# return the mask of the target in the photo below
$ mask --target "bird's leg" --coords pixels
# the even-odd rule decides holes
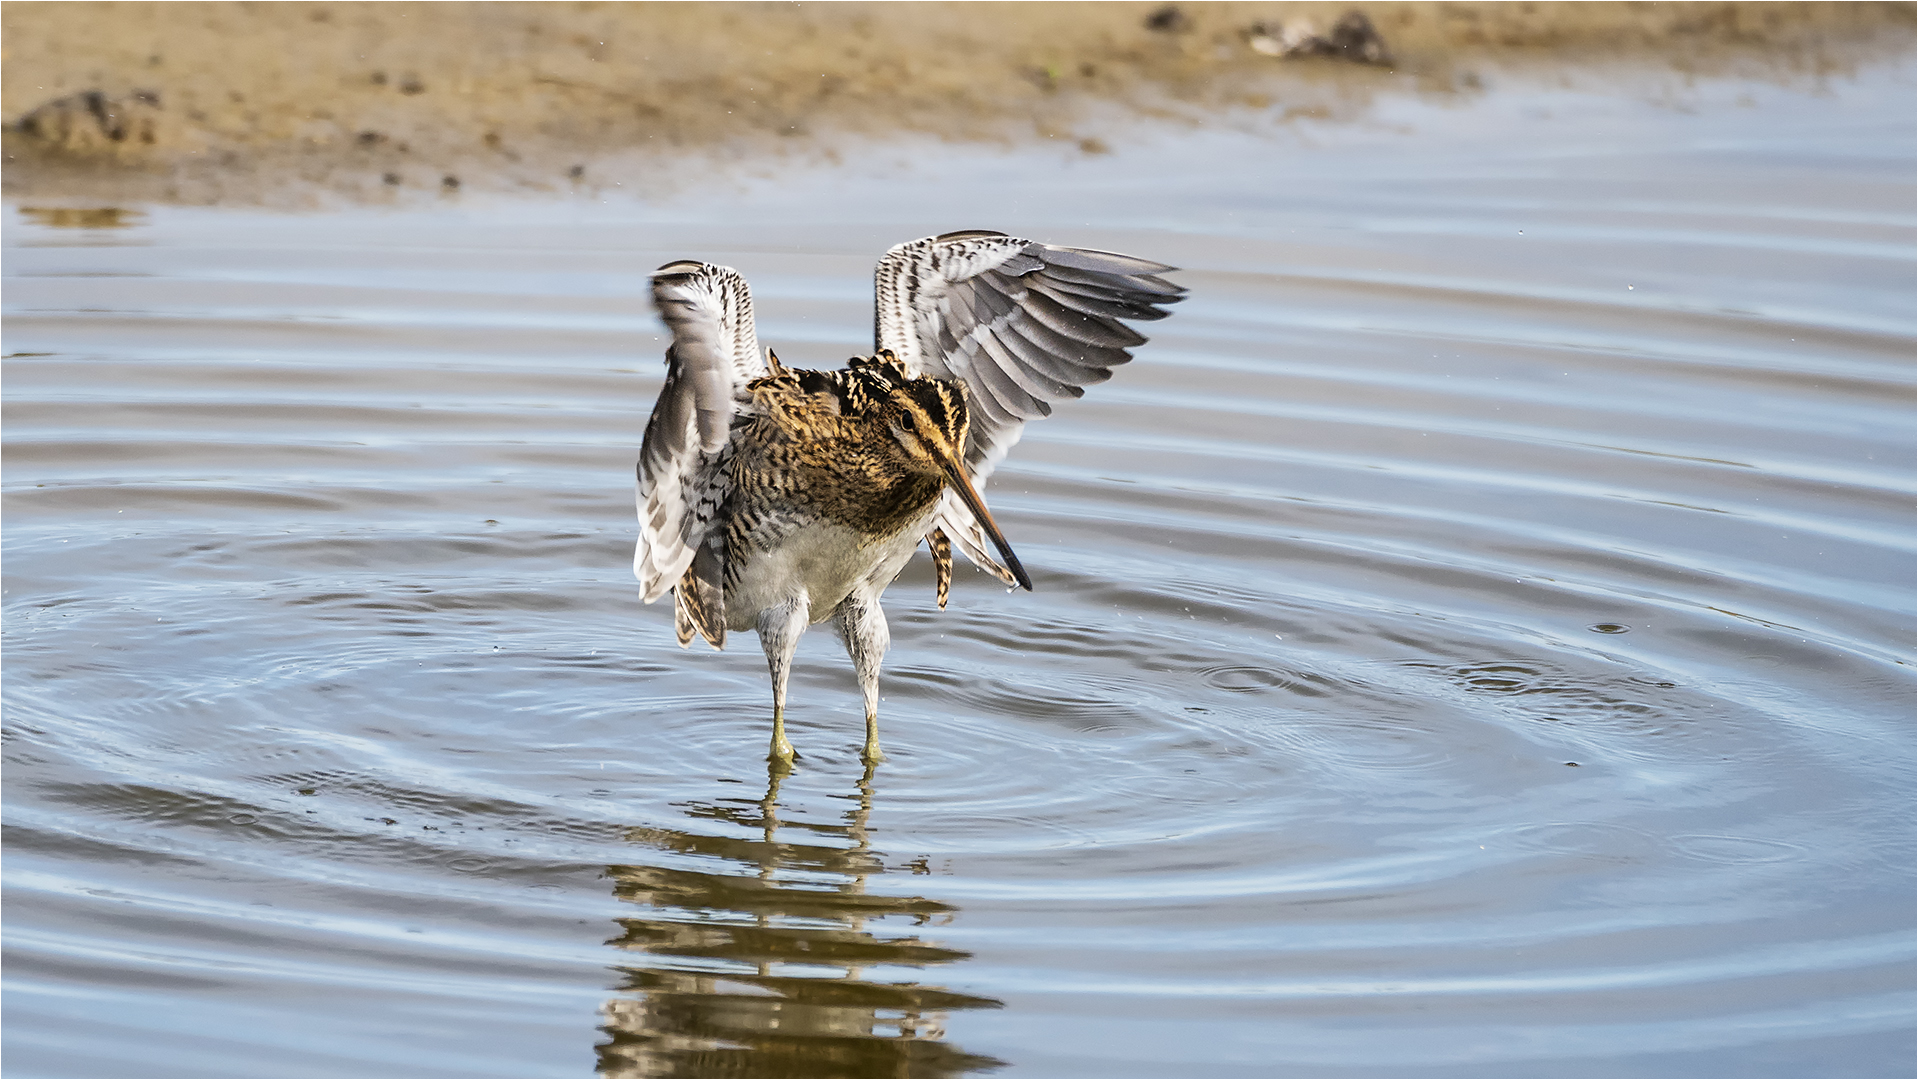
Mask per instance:
[[[884,756],[879,747],[877,713],[879,674],[883,656],[890,643],[889,629],[876,596],[867,596],[855,591],[837,606],[833,618],[834,629],[846,646],[861,686],[866,715],[866,742],[861,760],[871,765],[883,760]]]
[[[763,610],[757,621],[757,630],[768,662],[774,697],[774,713],[769,760],[788,767],[796,756],[784,730],[784,711],[791,664],[798,642],[806,627],[809,605],[803,596]]]

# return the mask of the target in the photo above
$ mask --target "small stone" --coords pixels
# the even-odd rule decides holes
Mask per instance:
[[[1190,20],[1176,5],[1168,4],[1156,10],[1148,16],[1145,22],[1146,28],[1155,32],[1166,33],[1176,33],[1184,31],[1190,27]]]
[[[141,90],[117,99],[96,89],[48,101],[25,114],[13,127],[18,131],[58,150],[77,153],[117,151],[123,148],[153,145],[160,141],[161,103],[157,93]]]
[[[1360,11],[1354,10],[1346,13],[1334,26],[1328,40],[1331,50],[1337,55],[1355,62],[1383,65],[1392,63],[1383,39],[1368,18]]]

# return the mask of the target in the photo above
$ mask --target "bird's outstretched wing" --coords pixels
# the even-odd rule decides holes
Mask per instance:
[[[745,384],[768,372],[757,343],[748,285],[734,269],[680,260],[663,266],[653,274],[653,300],[674,338],[666,354],[668,373],[646,430],[637,467],[637,498],[640,533],[633,566],[645,601],[651,603],[679,582],[716,529],[718,511],[724,499],[732,419],[749,399]]]
[[[895,245],[880,261],[875,272],[875,349],[892,349],[914,374],[961,380],[968,386],[971,411],[966,463],[975,486],[981,485],[1019,437],[1026,421],[1049,415],[1051,402],[1081,396],[1084,387],[1110,378],[1110,368],[1132,359],[1127,349],[1147,340],[1119,320],[1157,320],[1168,314],[1162,306],[1182,300],[1185,289],[1156,276],[1174,267],[1115,253],[1047,245],[988,231],[965,231]],[[969,510],[948,490],[935,519],[973,562],[1011,583],[1012,575],[993,558]]]

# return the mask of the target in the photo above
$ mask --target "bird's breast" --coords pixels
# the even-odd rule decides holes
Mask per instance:
[[[726,596],[729,629],[739,631],[755,628],[759,612],[803,597],[810,609],[808,621],[814,623],[828,619],[837,605],[856,590],[876,596],[900,573],[931,523],[932,511],[929,506],[916,528],[880,538],[823,518],[792,522],[776,533],[761,534],[747,547],[734,546]]]

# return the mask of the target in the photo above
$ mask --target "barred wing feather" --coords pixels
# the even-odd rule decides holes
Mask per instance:
[[[1050,415],[1052,402],[1082,396],[1084,387],[1110,378],[1111,368],[1132,359],[1128,349],[1147,340],[1120,320],[1151,321],[1167,316],[1163,306],[1182,300],[1185,289],[1156,276],[1174,267],[1115,253],[1047,245],[992,232],[968,230],[896,245],[880,262],[875,273],[875,349],[892,349],[913,373],[960,380],[968,386],[972,415],[965,460],[975,486],[981,485],[1019,437],[1026,421]],[[974,563],[1011,582],[1013,576],[994,558],[969,510],[948,490],[935,520]]]
[[[731,268],[681,260],[661,267],[653,276],[653,302],[674,337],[666,355],[668,373],[644,437],[637,472],[636,487],[640,533],[633,564],[646,602],[653,602],[679,582],[714,525],[724,494],[731,421],[747,399],[745,384],[768,372],[757,343],[749,289],[741,276]]]

